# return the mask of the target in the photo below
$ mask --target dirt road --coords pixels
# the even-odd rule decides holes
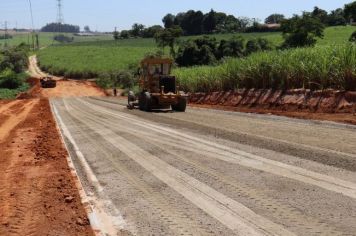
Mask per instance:
[[[106,96],[105,92],[100,88],[93,82],[82,80],[71,80],[67,79],[65,80],[62,78],[57,77],[53,77],[57,82],[56,88],[50,89],[43,89],[35,90],[33,95],[37,95],[44,98],[65,97],[75,97],[96,96]],[[37,64],[36,56],[31,56],[29,59],[29,70],[28,70],[32,77],[39,78],[43,77],[48,75],[41,71]]]
[[[5,236],[20,235],[32,236],[45,235],[55,236],[64,235],[93,235],[86,212],[81,203],[78,190],[66,160],[67,153],[61,140],[47,99],[30,99],[26,100],[0,101],[0,204],[0,234]]]
[[[111,235],[293,235],[356,235],[356,126],[321,122],[305,121],[271,116],[255,115],[191,108],[185,113],[128,111],[121,101],[109,98],[51,99],[51,104],[77,170],[104,233]]]

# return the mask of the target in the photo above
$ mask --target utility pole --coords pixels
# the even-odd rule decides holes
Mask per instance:
[[[8,30],[8,23],[9,22],[5,21],[5,35],[4,36],[5,42],[4,46],[7,47],[8,45],[7,44]]]
[[[30,11],[31,15],[32,30],[30,31],[32,31],[31,34],[32,42],[32,46],[33,50],[35,50],[35,46],[34,31],[34,21],[33,16],[32,5],[31,0],[28,0],[29,2]]]

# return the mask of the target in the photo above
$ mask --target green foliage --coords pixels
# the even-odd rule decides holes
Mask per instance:
[[[6,48],[0,52],[1,56],[0,67],[0,71],[2,71],[6,69],[10,69],[16,73],[20,73],[24,71],[27,67],[28,61],[28,57],[27,59],[29,49],[26,45],[22,44],[16,47],[10,47]]]
[[[137,81],[134,78],[134,77],[133,73],[128,70],[122,70],[122,71],[106,73],[101,74],[98,80],[97,79],[97,83],[100,87],[108,89],[109,88],[115,87],[128,88],[133,88]]]
[[[124,39],[117,41],[85,42],[86,43],[68,44],[58,46],[54,46],[41,50],[37,54],[40,66],[44,70],[52,74],[69,77],[70,78],[97,78],[100,74],[113,72],[127,69],[127,66],[133,63],[137,65],[139,61],[149,52],[155,51],[156,48],[153,40],[139,39]]]
[[[284,20],[281,25],[281,27],[285,40],[282,47],[287,48],[293,47],[297,47],[314,46],[318,40],[315,38],[322,38],[323,36],[324,26],[318,18],[313,17],[308,14],[303,14],[303,16],[295,16],[288,20]]]
[[[249,40],[246,44],[245,54],[248,55],[252,53],[260,51],[261,49],[257,40],[256,39],[253,39]]]
[[[12,99],[16,98],[16,97],[19,93],[24,92],[29,89],[29,84],[27,83],[23,83],[19,88],[15,89],[6,89],[0,88],[0,99]]]
[[[327,24],[328,20],[328,12],[324,10],[317,7],[314,7],[314,9],[311,13],[311,16],[320,20],[321,23],[326,24]]]
[[[278,14],[277,13],[273,14],[269,16],[265,19],[265,23],[268,24],[278,24],[282,22],[285,18],[286,17],[282,14]]]
[[[118,31],[114,31],[113,34],[113,38],[116,40],[120,39],[120,33]]]
[[[221,33],[229,33],[234,32],[243,31],[252,20],[248,18],[237,18],[232,15],[228,15],[222,12],[217,12],[212,9],[211,11],[205,14],[200,11],[188,10],[190,11],[178,13],[177,15],[167,14],[162,20],[166,28],[172,28],[173,26],[177,26],[181,27],[185,35],[200,35],[204,33],[208,34],[220,32]]]
[[[178,77],[182,89],[193,92],[205,92],[227,90],[232,90],[238,88],[292,89],[296,88],[317,89],[323,89],[330,88],[356,91],[356,45],[349,44],[341,46],[327,46],[311,48],[289,49],[290,50],[262,52],[255,53],[248,57],[239,59],[228,59],[220,65],[216,66],[204,66],[188,68],[181,68],[175,69],[173,73]]]
[[[168,28],[157,32],[154,37],[158,46],[163,48],[163,49],[168,46],[170,49],[170,53],[174,58],[175,54],[175,44],[176,44],[178,39],[182,34],[183,33],[181,28],[179,27],[171,27],[173,28]]]
[[[162,22],[164,23],[164,27],[166,28],[170,28],[174,26],[175,25],[174,20],[175,22],[175,16],[171,14],[167,14],[167,15],[163,17]]]
[[[15,98],[18,93],[24,91],[28,89],[28,85],[25,80],[26,80],[27,76],[24,71],[27,67],[27,53],[29,49],[26,45],[22,44],[16,47],[10,47],[0,51],[0,99],[10,99]]]
[[[1,72],[0,73],[0,88],[11,89],[16,89],[20,87],[22,85],[23,81],[17,75],[17,74],[10,69],[6,69]]]
[[[347,20],[350,21],[352,19],[354,21],[356,21],[356,1],[351,2],[353,3],[347,4],[345,5],[344,10],[344,14]]]
[[[74,37],[71,37],[61,34],[59,35],[54,36],[54,38],[53,39],[58,42],[63,43],[69,43],[74,41]]]
[[[349,41],[352,42],[356,42],[356,31],[354,32],[353,33],[350,37]]]
[[[224,57],[242,57],[244,53],[244,46],[245,40],[244,38],[240,36],[235,36],[237,37],[234,37],[229,40],[221,40],[218,48],[219,56],[218,56],[220,59]]]
[[[181,44],[176,59],[176,63],[181,66],[205,65],[213,63],[217,61],[216,57],[217,47],[217,42],[215,38],[206,36],[192,40],[189,40]]]
[[[60,75],[74,75],[78,78],[95,78],[102,73],[127,69],[127,65],[134,64],[137,66],[139,62],[146,54],[150,52],[154,53],[157,49],[154,39],[144,39],[140,38],[134,39],[123,39],[116,41],[108,41],[113,36],[109,35],[104,37],[99,37],[100,41],[92,41],[96,39],[92,37],[79,38],[75,37],[75,40],[87,40],[91,42],[84,42],[61,45],[51,46],[39,51],[38,56],[41,68],[53,74]],[[317,45],[325,46],[336,45],[343,45],[347,43],[350,36],[356,29],[356,26],[340,26],[336,27],[328,27],[325,31],[325,37],[322,39],[318,39]],[[248,40],[256,38],[265,38],[273,45],[278,45],[282,43],[283,39],[281,33],[238,33],[234,34],[217,34],[213,35],[218,43],[222,40],[229,41],[234,37],[242,37],[246,40],[243,44]],[[183,37],[180,40],[193,40],[201,37],[193,36]],[[241,46],[235,46],[235,51],[238,58],[241,54]],[[47,33],[39,33],[43,40],[47,37]],[[227,56],[236,56],[227,54]],[[220,59],[222,56],[218,56]]]
[[[340,8],[336,9],[337,10],[331,11],[331,12],[328,16],[327,23],[329,26],[333,26],[346,25],[347,22],[344,16],[344,10]]]
[[[122,39],[128,39],[130,36],[130,32],[126,30],[122,30],[124,31],[121,31],[120,36]]]
[[[155,25],[144,29],[142,35],[143,38],[153,38],[155,35],[163,30],[163,27],[159,25]]]
[[[143,33],[143,31],[145,28],[145,26],[141,24],[140,24],[137,23],[133,24],[130,34],[135,37],[142,37]]]
[[[45,26],[41,28],[41,32],[57,32],[74,33],[79,33],[80,31],[80,27],[75,25],[66,24],[56,23],[50,23]]]
[[[241,57],[258,51],[271,49],[270,43],[265,39],[260,38],[258,39],[250,39],[247,43],[245,48],[245,44],[244,46],[245,39],[241,37],[234,37],[228,40],[222,40],[219,42],[213,37],[206,36],[191,40],[181,43],[176,59],[176,63],[180,66],[186,66],[205,65],[214,64],[219,60],[225,57]]]

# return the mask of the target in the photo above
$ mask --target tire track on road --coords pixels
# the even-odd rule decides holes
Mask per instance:
[[[231,199],[170,165],[140,148],[136,145],[121,137],[115,135],[109,130],[102,130],[100,133],[103,138],[123,152],[138,163],[145,169],[182,195],[211,216],[238,234],[249,235],[295,235],[277,224],[270,221],[265,218],[258,215],[243,205]]]
[[[356,199],[356,183],[343,180],[304,169],[255,155],[205,140],[184,133],[170,128],[148,123],[137,118],[133,118],[128,115],[115,113],[109,110],[88,102],[82,99],[78,99],[78,101],[85,105],[90,109],[94,111],[100,111],[105,114],[128,121],[143,128],[149,129],[167,136],[186,142],[187,146],[192,145],[194,149],[200,147],[206,155],[226,161],[277,175],[317,186]]]
[[[121,176],[127,179],[131,186],[136,189],[143,198],[148,201],[151,208],[156,210],[155,215],[159,216],[160,221],[170,228],[171,232],[178,233],[178,235],[215,235],[204,225],[198,225],[195,220],[189,212],[185,212],[183,207],[176,206],[176,202],[169,198],[163,196],[159,189],[156,189],[145,183],[144,180],[136,176],[136,173],[132,173],[125,165],[119,164],[117,160],[109,155],[104,155],[103,157],[110,162],[110,166]],[[97,126],[98,122],[95,122],[96,117],[90,118],[92,116],[87,113],[83,113],[79,114],[77,111],[81,109],[72,107],[65,102],[65,106],[70,112],[71,117],[75,123],[83,127],[85,127],[81,133],[81,138],[92,144],[95,148],[99,141],[103,147],[106,143],[101,143],[99,139],[94,141],[89,136],[88,128]],[[85,123],[79,116],[85,114],[86,114]],[[140,209],[136,210],[140,212]],[[98,132],[96,136],[97,138]]]
[[[310,228],[313,228],[314,233],[320,232],[327,233],[331,235],[340,235],[344,234],[326,223],[320,223],[318,219],[313,218],[301,213],[298,209],[262,194],[263,193],[241,183],[236,184],[234,180],[225,177],[215,171],[212,171],[198,163],[191,160],[181,155],[178,155],[166,148],[165,150],[161,149],[162,153],[167,153],[171,155],[171,159],[176,159],[182,162],[184,162],[222,184],[220,186],[229,186],[229,189],[246,197],[253,201],[255,206],[262,209],[269,209],[276,208],[268,211],[276,218],[281,218],[288,222],[293,222],[293,225],[299,227],[299,229],[304,228],[305,232],[311,233]],[[168,139],[159,134],[144,130],[139,127],[131,127],[98,116],[92,119],[88,117],[91,113],[87,112],[83,109],[78,107],[87,117],[91,122],[100,123],[104,127],[113,131],[117,135],[124,137],[131,137],[127,140],[135,140],[150,143],[154,151],[159,153],[158,149],[163,146],[168,147],[173,147],[177,149],[183,149],[204,156],[209,152],[202,152],[198,147],[188,148],[189,144],[176,141],[174,138]],[[102,135],[111,135],[109,134],[103,133]],[[209,155],[209,157],[215,157],[210,155]]]

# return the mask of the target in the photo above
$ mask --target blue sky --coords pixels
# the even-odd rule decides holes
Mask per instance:
[[[82,26],[89,25],[92,30],[107,31],[112,31],[116,25],[119,30],[130,28],[133,23],[137,22],[148,26],[156,24],[162,24],[161,19],[167,13],[172,13],[174,14],[191,9],[207,12],[212,8],[217,11],[221,11],[238,16],[244,16],[257,18],[262,20],[272,13],[281,13],[287,16],[290,16],[296,13],[300,13],[304,10],[311,11],[315,5],[326,10],[332,10],[342,6],[347,3],[352,2],[352,0],[270,0],[268,1],[258,0],[166,0],[63,0],[63,14],[66,23],[76,24]],[[8,20],[10,28],[14,28],[17,24],[19,28],[29,28],[31,25],[28,0],[0,0],[0,24]],[[32,0],[35,27],[40,28],[48,22],[53,22],[56,18],[56,0]]]

